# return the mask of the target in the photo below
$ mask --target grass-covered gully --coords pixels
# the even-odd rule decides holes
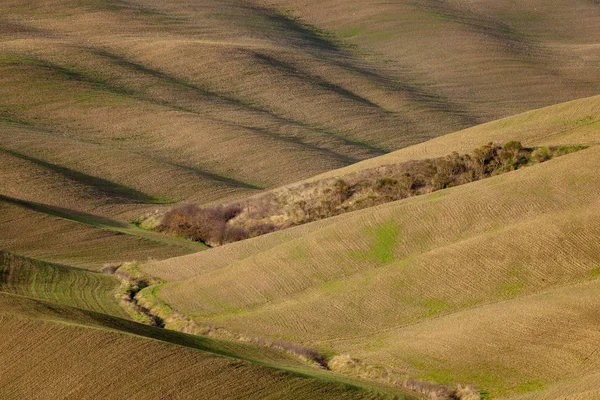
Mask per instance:
[[[469,154],[453,153],[443,157],[392,164],[365,170],[338,178],[332,178],[278,189],[238,202],[202,208],[193,204],[182,205],[166,213],[157,229],[161,231],[178,235],[213,246],[217,246],[361,209],[472,182],[547,161],[553,158],[583,149],[582,146],[524,147],[520,142],[513,141],[502,144],[491,143],[475,149]]]

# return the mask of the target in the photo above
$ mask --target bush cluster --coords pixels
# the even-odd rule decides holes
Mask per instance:
[[[179,236],[185,237],[191,240],[203,242],[211,246],[216,246],[241,240],[251,237],[261,235],[275,230],[275,226],[271,224],[256,224],[250,229],[244,229],[227,223],[241,213],[242,207],[237,204],[201,208],[196,205],[189,204],[173,209],[166,213],[161,223],[158,228],[161,231],[175,234]]]
[[[344,176],[344,179],[327,179],[307,184],[279,189],[247,200],[241,203],[201,208],[195,205],[187,205],[173,209],[165,215],[158,229],[162,231],[172,233],[214,246],[237,241],[290,227],[381,204],[464,184],[514,170],[532,164],[546,161],[554,157],[582,149],[584,147],[574,146],[532,148],[523,147],[520,142],[513,141],[503,144],[489,143],[468,154],[459,154],[455,152],[444,157],[393,164],[365,170]]]

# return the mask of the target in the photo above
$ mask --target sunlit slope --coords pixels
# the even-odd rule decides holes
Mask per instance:
[[[370,4],[347,2],[295,2],[292,10],[317,26],[304,24],[283,2],[276,9],[260,2],[184,1],[45,0],[34,4],[20,0],[2,2],[2,44],[0,48],[0,117],[40,132],[35,140],[4,134],[0,147],[29,158],[20,161],[39,160],[128,187],[156,199],[176,201],[191,199],[206,202],[292,182],[483,121],[548,104],[597,93],[596,47],[574,52],[590,41],[598,20],[598,6],[578,0],[575,5],[553,2],[553,8],[534,3],[520,6],[522,16],[536,20],[531,29],[505,1],[491,7],[479,5],[468,10],[462,4],[419,2],[392,4]],[[348,27],[360,21],[380,39],[356,41],[363,34]],[[565,20],[545,33],[539,28],[557,15],[566,15]],[[322,26],[338,33],[336,37],[320,30]],[[358,47],[345,46],[341,40],[357,42]],[[483,9],[491,14],[477,23]],[[314,20],[316,12],[325,16]]]
[[[116,292],[119,282],[115,277],[107,275],[55,264],[51,264],[16,256],[5,252],[0,251],[0,292],[11,293],[47,301],[56,304],[70,306],[122,317],[127,317],[126,312],[119,303]]]
[[[426,0],[365,3],[359,0],[258,0],[265,4],[274,4],[291,10],[305,20],[328,30],[363,50],[369,50],[377,57],[387,61],[387,73],[400,81],[405,87],[414,89],[414,96],[427,93],[434,103],[457,106],[468,115],[488,120],[575,98],[598,93],[599,72],[595,65],[600,59],[600,47],[598,43],[598,27],[600,23],[600,8],[597,2],[586,0],[565,1],[555,0],[535,0],[523,2],[489,0],[475,1],[447,0]]]
[[[232,243],[210,249],[210,251],[193,253],[186,256],[177,257],[146,263],[140,267],[151,275],[160,277],[170,282],[181,281],[224,267],[235,262],[241,261],[289,242],[302,237],[320,228],[336,223],[337,218],[329,218],[309,224],[303,225],[280,231],[274,234],[260,236],[247,240]]]
[[[590,98],[532,112],[463,131],[373,160],[373,164],[443,155],[454,150],[461,151],[491,141],[520,140],[529,145],[587,144],[591,147],[538,165],[430,194],[355,212],[203,252],[147,265],[145,271],[171,280],[160,289],[160,298],[203,325],[212,325],[259,337],[276,337],[359,358],[365,362],[385,365],[395,371],[444,383],[469,382],[496,395],[513,395],[544,390],[556,397],[562,387],[574,394],[598,389],[585,380],[580,385],[572,380],[597,374],[597,361],[582,361],[594,340],[594,284],[581,283],[596,277],[600,263],[600,182],[597,167],[600,157],[598,117],[600,113],[599,98]],[[541,311],[538,320],[532,315],[548,297],[554,296],[547,313]],[[472,350],[469,333],[478,331]],[[489,326],[476,325],[482,315]],[[510,359],[529,361],[510,366]],[[566,362],[565,371],[558,371],[562,359]]]
[[[515,398],[547,399],[570,398],[597,398],[600,388],[598,373],[600,369],[600,356],[597,352],[599,315],[600,282],[595,277],[593,281],[566,286],[529,296],[474,308],[414,325],[379,334],[370,338],[371,343],[378,343],[367,350],[363,339],[336,344],[349,353],[376,363],[391,364],[409,370],[425,378],[442,382],[463,381],[472,382],[490,391],[494,398],[516,393]],[[518,394],[532,392],[526,396]]]
[[[160,294],[166,301],[199,320],[261,335],[279,335],[296,340],[313,341],[365,334],[427,318],[433,315],[533,291],[585,277],[597,264],[600,246],[593,238],[600,234],[597,214],[600,183],[597,178],[597,161],[600,156],[600,148],[594,147],[544,164],[467,185],[342,216],[333,224],[255,255],[213,270],[184,281],[165,285]]]
[[[330,177],[341,177],[354,172],[387,164],[412,160],[445,156],[453,151],[464,153],[491,141],[506,142],[513,140],[521,141],[525,145],[534,146],[580,144],[592,146],[600,143],[600,96],[588,98],[548,107],[503,119],[444,136],[348,167],[326,173],[310,179],[315,180]],[[148,265],[147,270],[170,281],[182,280],[256,254],[329,225],[363,213],[371,213],[365,210],[358,213],[323,220],[258,238],[213,249],[208,252],[195,254]],[[444,196],[444,192],[437,192],[430,197]],[[410,199],[409,202],[424,200]],[[581,157],[580,153],[571,157]],[[470,190],[465,187],[457,190]],[[484,182],[477,185],[488,185]],[[396,206],[388,205],[383,208]],[[507,177],[497,179],[511,179]]]
[[[511,399],[529,399],[548,398],[564,400],[580,400],[595,399],[600,397],[600,390],[599,386],[600,378],[600,373],[593,373],[577,378],[567,380],[569,381],[552,384],[548,384],[546,388],[538,392],[528,393],[522,395],[512,396]]]
[[[56,306],[18,296],[0,294],[0,329],[3,339],[0,345],[0,353],[4,361],[0,367],[3,379],[0,384],[4,399],[31,398],[41,399],[64,398],[82,399],[89,398],[148,398],[153,399],[164,398],[235,399],[239,398],[276,399],[291,396],[295,398],[369,399],[380,398],[403,398],[402,394],[375,388],[370,390],[346,383],[310,376],[310,370],[296,365],[297,372],[292,372],[294,361],[288,360],[287,370],[275,367],[268,367],[269,363],[285,362],[286,356],[276,355],[269,361],[269,350],[254,351],[245,345],[228,344],[212,340],[191,337],[79,310]],[[132,335],[114,329],[133,329]]]

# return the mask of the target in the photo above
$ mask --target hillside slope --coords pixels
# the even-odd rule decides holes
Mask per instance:
[[[54,304],[74,307],[120,317],[127,318],[127,314],[119,302],[117,295],[118,280],[114,277],[99,273],[69,267],[57,264],[46,263],[0,251],[0,292],[9,293],[50,302]]]
[[[458,2],[401,1],[393,4],[329,1],[276,2],[186,1],[47,0],[33,4],[22,0],[9,0],[1,4],[2,23],[0,57],[2,131],[12,132],[1,137],[0,147],[20,159],[12,162],[56,165],[145,193],[148,199],[214,201],[305,178],[469,126],[519,112],[597,93],[599,78],[595,63],[600,50],[592,44],[600,18],[599,5],[583,0],[569,3],[533,1],[515,8],[510,1],[476,3],[468,6]],[[23,136],[24,129],[36,136]]]
[[[487,0],[470,1],[452,0],[420,0],[367,3],[357,0],[258,0],[264,4],[275,5],[289,10],[306,21],[332,32],[363,51],[372,52],[372,58],[386,61],[386,74],[396,79],[400,87],[408,91],[412,89],[412,99],[428,96],[431,105],[449,108],[453,105],[465,115],[482,122],[579,97],[576,93],[591,95],[597,94],[598,71],[594,66],[600,56],[597,27],[600,21],[600,9],[597,2],[585,0],[565,2],[558,0],[533,0],[522,2]]]
[[[309,344],[330,353],[345,354],[392,369],[397,374],[408,374],[444,383],[472,383],[496,396],[549,389],[552,381],[565,383],[582,375],[595,373],[599,356],[590,350],[587,360],[581,358],[594,340],[588,330],[594,323],[593,312],[575,308],[578,300],[594,309],[593,284],[577,285],[596,276],[600,258],[600,214],[600,182],[597,178],[597,164],[600,159],[599,96],[555,106],[473,128],[362,163],[366,165],[431,156],[480,145],[490,140],[520,140],[528,144],[587,144],[590,148],[535,166],[464,185],[367,209],[214,249],[145,266],[145,271],[172,281],[160,288],[159,296],[170,305],[200,323],[260,337],[279,338]],[[550,308],[563,311],[553,316],[534,318],[525,310],[537,310],[546,293],[558,293]],[[519,349],[537,337],[545,354],[535,358],[535,347],[522,354],[532,359],[529,363],[511,363],[521,357]],[[550,326],[559,322],[563,312],[570,315],[565,329],[573,344],[565,347],[565,337],[551,332]],[[574,358],[559,374],[546,360],[552,358]],[[490,329],[481,329],[477,323],[485,313]],[[523,345],[512,344],[515,337],[521,337]],[[481,345],[468,348],[472,341],[481,340]],[[479,353],[486,340],[488,353]],[[336,171],[338,177],[349,170]]]
[[[129,398],[136,399],[187,398],[210,399],[276,399],[291,395],[295,398],[368,399],[405,398],[402,393],[372,386],[364,388],[343,380],[338,382],[302,366],[281,354],[264,349],[254,349],[250,346],[191,337],[85,311],[0,293],[0,331],[3,339],[0,345],[0,354],[2,358],[0,388],[5,399],[36,398],[92,399],[97,398],[116,399]]]
[[[168,204],[191,201],[204,204],[246,196],[333,170],[466,127],[536,107],[595,94],[600,89],[596,62],[599,50],[594,41],[600,15],[599,5],[583,0],[568,3],[532,1],[515,8],[510,1],[472,3],[416,1],[388,4],[330,0],[323,2],[179,0],[175,1],[137,0],[10,0],[0,3],[0,171],[3,221],[11,235],[0,239],[0,248],[50,261],[97,267],[102,262],[162,259],[199,250],[189,244],[140,239],[140,231],[107,232],[106,227],[66,224],[43,215],[6,208],[6,198],[63,209],[70,218],[79,212],[126,223],[139,216],[160,213]],[[32,244],[44,243],[53,224],[59,233],[43,248],[32,249]],[[14,222],[29,229],[14,235]],[[104,248],[116,248],[109,258]]]

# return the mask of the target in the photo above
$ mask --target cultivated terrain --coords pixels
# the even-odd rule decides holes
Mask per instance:
[[[10,399],[102,398],[411,399],[600,399],[599,313],[600,309],[600,96],[600,4],[592,0],[467,1],[245,0],[5,0],[0,3],[0,354],[0,397]],[[257,204],[266,204],[258,233],[214,241],[163,226],[169,213],[182,207],[205,209],[242,204],[231,224],[241,227]],[[498,163],[483,173],[467,170],[477,164],[484,147],[495,148]],[[324,196],[340,192],[339,201],[323,212]],[[422,172],[428,180],[421,186],[404,182]],[[440,171],[447,167],[450,180],[440,180]]]

